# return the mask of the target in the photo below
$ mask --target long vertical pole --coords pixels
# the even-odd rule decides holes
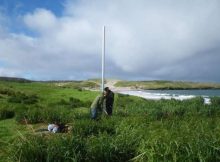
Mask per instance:
[[[101,91],[103,92],[104,91],[104,87],[105,75],[105,26],[103,26],[103,30],[102,45],[102,78]]]

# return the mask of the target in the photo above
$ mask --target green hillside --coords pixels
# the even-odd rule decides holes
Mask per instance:
[[[194,82],[176,81],[120,81],[115,84],[116,87],[131,87],[137,89],[146,89],[150,90],[163,89],[220,89],[220,83],[204,83]]]
[[[162,100],[158,101],[146,100],[141,98],[118,94],[115,95],[114,113],[112,117],[103,116],[101,120],[97,121],[90,120],[89,108],[91,103],[99,92],[94,92],[83,89],[81,82],[69,83],[66,85],[60,85],[56,83],[44,83],[40,82],[21,83],[0,81],[0,161],[5,162],[13,162],[17,161],[26,162],[52,161],[57,162],[82,162],[89,161],[93,162],[102,161],[116,162],[133,161],[139,162],[152,161],[220,161],[219,151],[220,147],[220,98],[212,97],[212,105],[204,105],[203,98],[196,98],[189,100],[182,101],[172,100]],[[47,128],[48,123],[52,123],[58,121],[67,124],[73,128],[67,133],[45,133],[38,131]]]

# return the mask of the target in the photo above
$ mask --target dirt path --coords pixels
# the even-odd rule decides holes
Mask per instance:
[[[107,80],[107,84],[106,82],[105,87],[109,87],[111,90],[115,92],[126,91],[133,90],[129,87],[116,87],[115,84],[120,80]]]
[[[120,92],[124,92],[132,90],[135,90],[130,87],[116,87],[115,84],[119,81],[121,80],[111,79],[109,80],[107,80],[104,86],[105,87],[110,87],[108,88],[114,92],[118,93]],[[96,88],[90,89],[92,88],[86,88],[87,90],[94,91],[100,91],[100,88]],[[91,81],[89,82],[93,82],[100,85],[101,87],[101,84],[95,81]]]

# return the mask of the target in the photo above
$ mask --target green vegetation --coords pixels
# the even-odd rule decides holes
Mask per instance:
[[[7,105],[0,105],[0,120],[5,119],[13,118],[15,114],[14,109],[15,108],[10,107]]]
[[[99,87],[99,84],[97,82],[90,80],[86,81],[80,81],[64,82],[51,82],[54,83],[56,85],[57,85],[64,88],[72,88],[80,90],[89,88],[90,89],[94,89]]]
[[[151,90],[162,89],[166,90],[165,89],[169,90],[168,89],[172,90],[173,89],[208,89],[220,89],[220,84],[216,83],[202,83],[192,82],[174,81],[120,81],[116,83],[115,86],[120,87],[131,87],[135,89],[146,89]]]
[[[7,81],[14,82],[27,83],[31,82],[31,81],[23,78],[9,77],[1,77],[0,75],[0,81]]]
[[[198,97],[190,100],[181,101],[173,100],[166,100],[154,101],[126,95],[116,94],[115,99],[114,112],[112,117],[103,116],[99,121],[92,121],[89,117],[89,106],[98,93],[71,87],[63,87],[53,83],[39,83],[35,82],[27,83],[5,82],[0,82],[0,100],[1,104],[0,109],[0,161],[5,162],[23,161],[24,162],[53,161],[57,162],[62,161],[80,162],[89,161],[93,162],[102,161],[112,162],[119,161],[133,161],[137,162],[154,161],[176,161],[180,162],[185,161],[220,161],[220,98],[216,97],[212,98],[212,105],[204,105],[203,98]],[[73,129],[68,133],[57,133],[59,134],[36,132],[42,128],[47,128],[48,124],[56,121],[70,125]],[[16,99],[11,100],[12,97]]]

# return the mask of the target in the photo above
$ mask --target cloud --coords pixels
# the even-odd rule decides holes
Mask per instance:
[[[24,21],[27,26],[35,31],[44,32],[49,32],[53,27],[57,26],[56,22],[56,18],[54,14],[50,11],[45,9],[37,9],[32,13],[28,13],[28,14],[24,16]]]
[[[23,14],[23,22],[30,31],[37,34],[34,36],[21,33],[12,33],[0,30],[0,34],[4,33],[5,37],[0,39],[0,55],[3,60],[8,63],[8,68],[19,69],[18,75],[27,74],[35,79],[83,79],[100,76],[101,46],[101,31],[104,24],[107,26],[106,39],[106,46],[107,64],[106,71],[108,77],[127,79],[161,79],[213,81],[220,81],[220,75],[217,71],[220,49],[218,48],[220,41],[220,34],[219,32],[220,24],[219,20],[220,16],[220,2],[217,0],[210,1],[206,0],[184,1],[166,0],[168,1],[138,0],[140,1],[129,0],[115,1],[117,0],[103,1],[98,0],[92,1],[85,0],[77,1],[67,0],[64,6],[63,14],[59,17],[54,13],[47,9],[39,8],[30,13]]]

